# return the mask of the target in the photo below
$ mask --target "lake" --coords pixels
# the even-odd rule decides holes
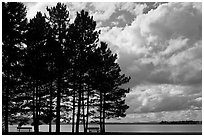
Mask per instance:
[[[171,125],[151,124],[107,124],[106,127],[106,132],[137,132],[135,133],[144,132],[154,133],[160,132],[158,133],[173,132],[185,132],[189,133],[192,132],[201,133],[202,131],[202,126],[201,124],[189,125]],[[61,125],[61,132],[71,132],[72,128],[72,126],[71,124],[67,124],[65,125]],[[47,125],[41,125],[39,126],[40,132],[48,132],[49,130],[49,126]],[[17,129],[17,125],[10,125],[9,128],[9,132],[18,132]],[[95,127],[98,125],[94,124],[89,124],[89,127]],[[55,125],[52,125],[52,132],[55,132]],[[80,125],[80,131],[83,132],[83,125]],[[27,126],[31,127],[30,125],[25,125],[23,126]],[[32,132],[33,130],[33,125],[32,127]]]

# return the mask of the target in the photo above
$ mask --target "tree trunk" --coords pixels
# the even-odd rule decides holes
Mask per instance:
[[[77,115],[76,128],[76,133],[79,133],[79,129],[80,117],[81,103],[81,91],[82,93],[81,89],[82,91],[81,85],[82,87],[81,82],[81,80],[80,80],[79,85],[78,98],[78,106]],[[80,79],[82,78],[78,78]]]
[[[52,132],[52,80],[50,83],[50,112],[49,117],[50,115],[49,128],[49,132]]]
[[[76,95],[75,90],[74,88],[73,93],[73,108],[72,121],[72,133],[76,132],[75,131],[75,126],[74,128],[75,124],[75,93]]]
[[[57,94],[57,100],[56,113],[56,132],[58,132],[59,134],[60,130],[60,102],[61,96],[60,95],[61,91],[60,78],[61,77],[58,77],[57,82],[58,87]]]
[[[100,90],[100,132],[102,133],[103,132],[103,128],[102,117],[102,109],[103,111],[102,105],[103,101],[102,103],[102,92]]]
[[[76,127],[76,133],[79,133],[79,126],[80,116],[81,102],[81,91],[79,91],[79,95],[77,96],[79,96],[78,101],[78,107],[77,114]]]
[[[60,49],[57,56],[57,61],[58,65],[57,63],[58,72],[57,87],[57,100],[56,115],[56,132],[58,132],[59,134],[60,130],[60,109],[61,93],[61,80],[63,72],[60,71],[62,71],[61,68],[62,70],[61,63],[61,54],[63,54],[61,50],[63,42],[62,43],[62,38],[61,34],[62,35],[61,31],[62,25],[61,21],[59,24],[59,30],[58,28],[59,34],[59,45],[57,46],[61,46],[58,48]]]
[[[34,130],[37,134],[39,132],[39,128],[38,124],[39,126],[38,112],[39,107],[38,98],[38,80],[35,81],[35,87],[36,85],[35,89],[36,87],[36,111],[35,116],[36,114],[34,125]]]
[[[36,102],[35,101],[35,90],[37,89],[33,89],[33,126],[35,127],[35,125],[36,119],[34,118],[36,118],[35,113]],[[35,128],[34,129],[35,132]],[[31,83],[30,82],[30,84],[31,84]]]
[[[5,100],[5,118],[4,116],[5,120],[4,123],[5,121],[4,125],[5,123],[4,127],[5,125],[5,133],[8,133],[9,132],[8,125],[8,115],[9,115],[8,111],[9,107],[8,108],[9,104],[9,94],[10,80],[10,73],[8,69],[7,80],[7,84],[6,91],[5,95],[6,93]]]
[[[105,92],[104,90],[103,101],[103,129],[102,127],[103,131],[101,132],[105,133]]]
[[[75,73],[75,69],[74,71],[74,75],[73,88],[73,108],[72,121],[72,133],[76,132],[75,131],[75,107],[76,107],[75,105],[76,101],[75,103],[76,97],[76,90],[75,92],[76,88],[75,77],[76,79]]]
[[[88,85],[88,89],[87,93],[88,91],[87,100],[87,107],[86,120],[86,131],[85,132],[87,133],[88,124],[89,110],[89,96],[90,94],[89,87]]]
[[[83,122],[84,132],[86,132],[86,128],[85,125],[86,127],[85,120],[85,113],[84,100],[84,91],[82,91],[82,105],[83,113],[82,111],[83,115]]]
[[[39,97],[38,102],[38,122],[40,122],[41,111],[40,106],[41,108],[40,104],[41,106],[41,94],[39,92],[39,88],[38,90],[38,99]],[[39,124],[38,123],[38,125],[39,125]]]

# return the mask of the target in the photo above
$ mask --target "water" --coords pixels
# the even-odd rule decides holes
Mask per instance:
[[[202,126],[201,124],[195,125],[168,125],[150,124],[107,124],[106,127],[106,132],[148,132],[164,132],[162,133],[169,132],[202,132]],[[70,124],[66,124],[68,125],[61,125],[61,132],[71,132],[72,130],[72,125]],[[49,126],[47,125],[41,125],[39,126],[40,132],[48,132],[49,130]],[[9,128],[9,132],[18,132],[17,129],[17,125],[10,125]],[[56,125],[52,125],[52,132],[55,132]],[[89,127],[95,127],[99,125],[93,124],[89,124]],[[83,125],[80,125],[80,131],[83,132]],[[26,126],[31,127],[30,125],[23,125]],[[28,130],[24,130],[25,133]],[[33,131],[33,125],[32,127],[32,131]]]

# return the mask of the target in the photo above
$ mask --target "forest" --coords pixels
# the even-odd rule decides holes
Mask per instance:
[[[45,124],[49,125],[49,132],[52,132],[52,124],[56,125],[55,132],[59,133],[61,123],[72,123],[72,133],[80,133],[79,124],[83,124],[83,132],[86,133],[90,123],[96,121],[99,125],[101,134],[105,132],[105,123],[106,119],[126,116],[126,111],[128,107],[125,103],[125,96],[130,90],[121,85],[128,83],[131,78],[122,73],[120,66],[117,62],[118,56],[111,51],[107,43],[99,40],[100,30],[96,29],[96,23],[86,10],[81,11],[76,13],[76,17],[73,23],[70,23],[69,11],[65,3],[57,3],[56,6],[46,8],[48,15],[38,12],[32,19],[28,20],[26,16],[26,7],[23,3],[15,2],[3,2],[2,5],[2,122],[3,124],[2,129],[3,133],[8,133],[10,124],[24,125],[30,122],[34,127],[34,132],[39,133],[39,124]]]

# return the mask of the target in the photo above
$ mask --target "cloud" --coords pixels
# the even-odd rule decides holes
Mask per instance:
[[[147,84],[145,85],[141,85],[137,86],[134,88],[132,90],[129,94],[127,94],[126,102],[130,107],[127,111],[128,114],[135,113],[148,113],[157,112],[170,111],[191,110],[201,110],[202,104],[202,97],[201,93],[202,89],[200,87],[196,87],[177,85],[166,84],[154,85]]]
[[[188,120],[201,121],[202,119],[202,110],[183,110],[179,111],[170,111],[166,112],[166,111],[161,112],[147,113],[137,113],[127,114],[126,117],[122,118],[120,120],[112,119],[106,121],[110,122],[116,122],[127,123],[132,122],[130,123],[139,122],[153,122],[170,121],[184,121]]]
[[[172,111],[164,112],[166,111],[161,112],[151,113],[141,113],[127,114],[126,117],[121,119],[120,121],[121,123],[134,122],[153,122],[170,121],[180,121],[193,120],[197,121],[202,120],[202,110],[184,110],[180,111]],[[114,119],[110,122],[118,122],[118,120],[114,120]]]
[[[183,50],[181,49],[186,46],[188,41],[188,39],[186,38],[178,37],[174,39],[170,39],[168,42],[168,45],[166,49],[164,51],[163,50],[161,54],[164,55],[168,55],[174,53],[179,50]]]
[[[149,12],[145,15],[139,17],[133,24],[140,22],[141,34],[144,36],[152,36],[150,35],[156,36],[157,39],[154,40],[160,40],[162,41],[167,40],[175,35],[180,35],[184,36],[193,40],[201,39],[201,31],[202,23],[201,25],[202,19],[201,20],[202,13],[199,8],[195,8],[194,3],[167,3],[169,4],[165,4],[161,5],[156,9]]]
[[[86,9],[88,4],[87,2],[70,2],[66,3],[68,5],[68,9],[72,11],[81,11],[82,9]]]
[[[115,27],[114,27],[107,32],[102,34],[101,34],[100,38],[102,41],[106,41],[113,45],[117,45],[121,50],[121,51],[129,53],[142,54],[146,52],[146,49],[141,45],[145,44],[143,40],[143,39],[140,34],[133,29],[133,27],[132,27],[127,26],[123,28]]]
[[[126,22],[125,16],[123,15],[121,15],[117,17],[117,19],[122,20],[124,22]]]
[[[93,15],[94,20],[97,21],[102,21],[100,20],[104,21],[109,19],[111,15],[115,12],[116,8],[116,3],[108,2],[101,2],[103,3],[99,2],[94,2],[89,5],[92,6],[93,6],[95,11]]]
[[[46,7],[49,6],[47,7],[55,6],[57,2],[49,2],[51,3],[43,2],[38,3],[36,2],[26,2],[24,3],[27,8],[27,18],[29,19],[33,18],[36,14],[38,12],[47,13]]]
[[[114,26],[116,26],[120,23],[118,21],[114,21],[110,23]]]
[[[123,2],[119,4],[119,10],[125,10],[133,14],[133,15],[137,15],[135,16],[142,14],[144,9],[148,7],[147,6],[145,3],[141,4],[130,2]]]
[[[51,7],[56,6],[57,2],[37,2],[39,3],[35,2],[26,2],[24,3],[27,7],[27,18],[30,19],[34,17],[38,11],[42,12],[44,15],[44,13],[48,14],[48,13],[46,9],[46,7]],[[67,5],[67,9],[68,9],[71,21],[69,22],[73,22],[76,16],[76,12],[78,12],[82,10],[83,9],[87,10],[87,7],[88,3],[86,2],[65,2],[67,3],[63,3]]]
[[[202,34],[201,30],[202,26],[202,20],[201,3],[167,3],[159,6],[155,9],[150,11],[146,14],[141,14],[137,16],[133,22],[128,26],[123,27],[125,28],[114,27],[101,34],[100,39],[109,43],[112,47],[117,47],[118,51],[119,59],[118,61],[124,73],[131,76],[130,86],[134,86],[134,84],[138,84],[147,81],[154,83],[165,83],[174,84],[178,83],[185,84],[190,84],[201,83],[202,77],[201,78],[202,69],[201,65],[202,57]]]
[[[111,15],[117,11],[115,10],[124,10],[129,12],[134,15],[139,15],[143,13],[143,10],[148,6],[145,4],[140,4],[129,2],[120,2],[122,3],[116,2],[94,2],[90,4],[93,8],[94,6],[94,13],[93,11],[94,20],[99,21],[105,21],[109,19],[110,19]]]

